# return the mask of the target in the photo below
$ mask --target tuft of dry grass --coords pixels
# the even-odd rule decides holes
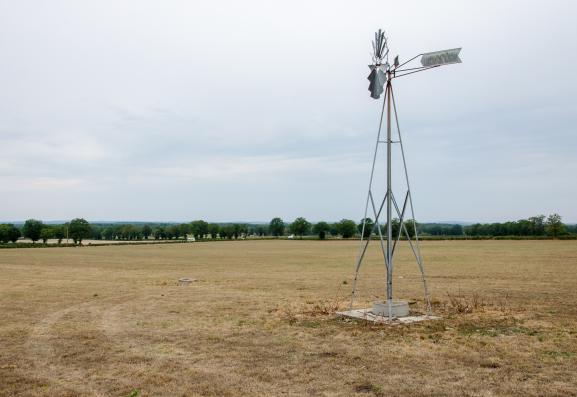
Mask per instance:
[[[448,300],[447,308],[451,311],[458,313],[471,313],[475,311],[482,311],[486,305],[481,298],[479,293],[475,292],[469,296],[464,295],[460,290],[457,294],[447,292]]]
[[[0,255],[0,396],[282,396],[577,396],[577,241],[426,241],[422,247],[435,311],[443,319],[419,324],[386,326],[335,317],[334,312],[348,307],[352,272],[358,242],[336,241],[236,241],[198,244],[1,250]],[[395,264],[395,296],[409,300],[413,312],[425,311],[420,277],[408,246],[401,244]],[[371,246],[361,276],[356,307],[367,307],[384,296],[384,270],[377,246]],[[187,286],[179,286],[177,280],[185,276],[199,280]]]

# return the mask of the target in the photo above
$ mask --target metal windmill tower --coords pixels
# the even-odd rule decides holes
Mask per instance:
[[[349,311],[343,313],[352,313],[360,268],[373,233],[378,235],[386,269],[386,286],[387,298],[386,302],[375,302],[372,309],[365,309],[360,311],[375,316],[386,317],[390,320],[408,315],[408,303],[403,301],[393,301],[393,286],[394,254],[401,237],[406,237],[420,271],[425,295],[427,315],[431,315],[430,299],[421,254],[415,219],[415,215],[406,162],[392,83],[394,79],[441,66],[461,62],[459,55],[461,48],[419,54],[400,64],[398,55],[395,57],[393,63],[389,64],[389,50],[387,37],[380,29],[375,35],[372,58],[373,64],[369,65],[370,73],[368,77],[371,98],[378,99],[384,91],[383,102],[374,152],[361,234],[361,240],[356,265]],[[392,146],[399,145],[403,167],[406,190],[403,195],[403,201],[398,202],[392,190]],[[386,191],[381,202],[376,202],[373,193],[375,166],[381,145],[386,145]],[[393,229],[394,214],[398,217],[399,223],[398,230],[394,236]],[[420,57],[421,66],[411,67],[404,66]],[[410,233],[405,223],[408,213],[413,220]],[[369,208],[375,220],[373,224],[367,223]],[[382,137],[383,121],[386,117],[386,137]],[[386,215],[386,221],[382,226],[380,222],[383,209]],[[393,124],[396,128],[398,140],[393,140]],[[365,239],[367,227],[372,228]]]

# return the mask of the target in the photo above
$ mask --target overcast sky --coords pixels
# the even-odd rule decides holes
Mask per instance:
[[[394,87],[418,220],[425,221],[502,221],[558,212],[569,222],[577,222],[577,76],[577,1],[402,1],[215,1],[22,1],[0,0],[0,220],[62,220],[79,217],[95,220],[189,221],[198,218],[214,221],[267,221],[278,215],[288,221],[302,215],[312,221],[362,218],[381,102],[369,98],[367,77],[373,31],[385,28],[393,55],[399,54],[402,61],[422,52],[463,46],[460,63],[396,80]]]

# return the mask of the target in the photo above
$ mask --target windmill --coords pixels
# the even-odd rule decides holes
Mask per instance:
[[[393,80],[408,75],[449,64],[461,63],[459,56],[461,48],[419,54],[400,64],[399,57],[395,57],[392,64],[389,63],[389,53],[388,40],[383,30],[378,30],[372,43],[372,63],[369,67],[370,73],[368,77],[370,96],[377,100],[384,94],[367,195],[361,233],[361,240],[357,257],[349,311],[338,313],[347,316],[377,320],[400,318],[410,315],[407,301],[393,301],[393,287],[394,255],[401,237],[406,238],[419,268],[424,291],[427,317],[432,317],[430,298],[422,260],[406,161],[393,90]],[[353,309],[360,269],[373,233],[378,236],[386,270],[386,301],[374,303],[372,309]],[[392,188],[392,146],[399,144],[406,188],[401,201],[397,201]],[[386,191],[381,202],[376,201],[373,188],[374,187],[375,167],[381,145],[386,145]],[[394,214],[398,217],[399,224],[397,233],[393,233]],[[410,63],[420,57],[421,66],[408,67]],[[386,137],[381,137],[383,121],[386,116]],[[366,221],[370,211],[376,220],[371,224]],[[413,221],[409,229],[405,223],[409,214]],[[398,135],[398,140],[393,140],[392,131],[394,125]],[[380,220],[384,209],[386,220],[382,226]],[[368,234],[366,228],[370,228]]]

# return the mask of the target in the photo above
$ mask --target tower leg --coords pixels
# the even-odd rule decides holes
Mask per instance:
[[[372,194],[371,192],[375,168],[381,134],[385,110],[385,106],[390,99],[385,94],[383,101],[380,117],[378,130],[373,157],[372,166],[367,195],[362,228],[361,239],[353,283],[350,305],[350,310],[354,309],[353,308],[358,276],[362,261],[370,239],[370,235],[364,247],[363,246],[364,232],[366,225],[366,221],[370,200],[372,201]],[[375,211],[375,226],[378,230],[381,244],[383,247],[383,240],[380,226],[376,224],[383,205],[379,210],[378,213]],[[383,249],[383,252],[388,275],[388,269],[387,256]],[[375,210],[373,201],[372,204],[374,210]]]
[[[387,82],[386,90],[387,106],[387,189],[387,251],[386,255],[388,264],[387,271],[387,298],[389,319],[392,319],[392,310],[393,288],[392,282],[393,272],[392,241],[393,237],[392,224],[392,151],[391,116],[391,84],[390,79]]]
[[[416,220],[412,198],[405,155],[401,132],[397,113],[396,104],[393,91],[391,86],[391,94],[390,98],[392,102],[393,106],[396,127],[397,129],[403,164],[408,194],[409,204],[413,221],[414,234],[415,238],[415,248],[411,244],[421,275],[424,291],[427,315],[432,315],[431,301],[421,254],[418,233],[416,224]],[[408,231],[407,236],[408,238]]]

